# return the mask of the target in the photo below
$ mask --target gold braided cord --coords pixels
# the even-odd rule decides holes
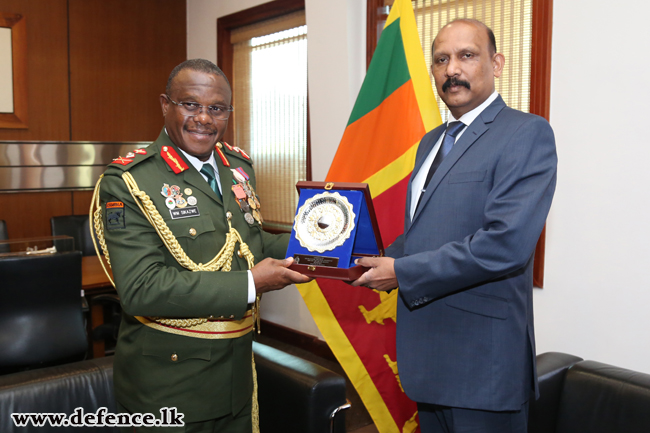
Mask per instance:
[[[110,259],[104,236],[104,231],[102,213],[99,190],[100,190],[100,184],[103,177],[103,173],[99,178],[94,189],[89,212],[89,224],[91,233],[95,233],[96,235],[107,263],[110,265]],[[92,236],[93,244],[97,255],[104,271],[114,288],[115,284],[102,259],[101,254],[94,236]]]
[[[252,353],[252,365],[253,385],[252,408],[252,414],[251,412],[252,420],[252,427],[253,433],[260,433],[259,424],[259,414],[258,391],[258,383],[257,378],[256,367],[254,359],[254,353]]]
[[[226,272],[231,270],[232,260],[236,242],[239,242],[241,255],[246,259],[249,269],[254,266],[254,257],[236,229],[232,227],[230,220],[228,220],[229,231],[226,236],[226,240],[221,250],[214,258],[207,263],[203,264],[197,264],[188,257],[167,225],[148,195],[143,191],[139,190],[134,178],[129,172],[124,172],[122,176],[134,200],[145,216],[156,230],[164,244],[172,255],[178,262],[182,266],[191,271],[216,271],[220,270]]]

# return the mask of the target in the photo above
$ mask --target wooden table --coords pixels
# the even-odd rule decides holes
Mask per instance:
[[[82,288],[86,294],[95,294],[111,292],[116,292],[113,287],[100,262],[100,258],[95,255],[82,257]],[[102,255],[102,260],[112,278],[112,272],[109,265],[106,263],[106,259]]]
[[[98,256],[94,255],[92,256],[86,256],[82,257],[82,288],[89,303],[90,307],[90,317],[88,329],[89,339],[92,345],[93,358],[96,358],[105,356],[105,346],[104,341],[93,341],[91,337],[93,329],[104,323],[103,307],[99,304],[93,304],[92,299],[99,294],[110,293],[116,293],[114,288],[104,270]],[[112,272],[102,255],[102,260],[112,278]]]

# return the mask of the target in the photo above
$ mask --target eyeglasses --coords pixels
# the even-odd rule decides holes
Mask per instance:
[[[192,102],[177,102],[171,99],[170,95],[165,95],[169,101],[178,107],[182,115],[187,116],[198,116],[203,110],[205,108],[208,115],[215,120],[227,120],[234,109],[233,105],[227,106],[215,105],[205,106]]]

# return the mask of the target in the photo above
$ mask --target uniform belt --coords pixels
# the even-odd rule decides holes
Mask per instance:
[[[156,321],[151,318],[140,316],[135,316],[136,319],[147,326],[164,332],[196,338],[211,339],[228,339],[237,338],[247,334],[253,330],[254,321],[252,311],[248,309],[241,320],[227,319],[217,319],[213,320],[209,319],[205,322],[189,327],[176,327],[161,323]]]

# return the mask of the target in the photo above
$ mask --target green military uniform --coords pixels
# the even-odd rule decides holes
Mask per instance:
[[[137,316],[152,318],[228,318],[241,319],[249,308],[247,262],[237,254],[237,244],[230,272],[193,272],[180,265],[167,248],[132,196],[122,177],[124,172],[130,172],[140,190],[147,194],[186,254],[193,262],[205,264],[215,257],[224,244],[229,229],[227,213],[233,214],[230,222],[254,255],[256,263],[267,257],[283,259],[289,236],[265,234],[258,222],[247,223],[231,189],[234,183],[232,170],[241,167],[249,177],[250,186],[256,187],[251,161],[239,151],[222,146],[220,150],[229,166],[225,165],[220,155],[216,156],[223,196],[219,198],[197,170],[188,163],[163,130],[157,140],[146,149],[146,154],[132,155],[132,162],[122,159],[108,167],[99,186],[104,222],[104,234],[116,285],[124,310],[114,364],[114,384],[117,401],[131,412],[158,414],[161,407],[176,407],[186,422],[201,421],[238,413],[250,403],[252,392],[252,331],[236,338],[218,339],[195,338],[159,330],[145,325]],[[173,219],[161,191],[165,184],[179,187],[185,198],[195,197],[199,215]],[[188,168],[177,174],[172,169],[173,164],[164,160],[160,153],[167,147],[173,149]],[[109,206],[124,205],[121,214],[111,207],[107,209],[107,202]]]

